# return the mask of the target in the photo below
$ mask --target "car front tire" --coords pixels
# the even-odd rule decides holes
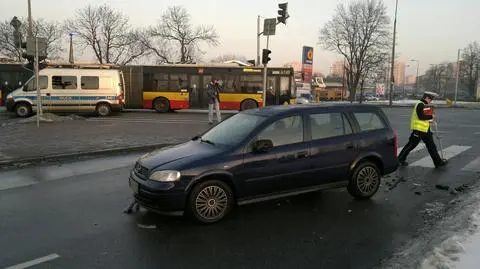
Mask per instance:
[[[367,161],[361,163],[354,169],[347,189],[351,195],[357,199],[365,200],[370,198],[377,193],[380,186],[381,180],[381,174],[379,169],[377,165],[372,162]]]
[[[207,180],[209,181],[202,182],[194,186],[189,196],[188,207],[189,215],[196,221],[203,224],[211,224],[221,220],[229,213],[233,206],[234,202],[234,196],[232,191],[228,184],[218,180]]]

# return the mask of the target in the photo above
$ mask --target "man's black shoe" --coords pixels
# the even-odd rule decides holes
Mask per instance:
[[[439,163],[435,164],[436,169],[437,168],[446,166],[448,162],[446,159],[444,159]]]

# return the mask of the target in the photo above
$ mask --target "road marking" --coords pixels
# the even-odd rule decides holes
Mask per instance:
[[[15,265],[5,268],[6,269],[22,269],[30,267],[43,263],[59,258],[61,257],[58,254],[54,253],[43,257],[42,257],[29,261]]]
[[[417,147],[413,149],[410,153],[416,152],[422,150],[426,148],[425,144],[422,143],[422,144],[417,145]],[[399,148],[398,149],[399,154],[403,148],[404,147],[401,147]]]
[[[445,151],[444,152],[444,156],[443,157],[448,160],[449,159],[471,148],[471,146],[463,146],[453,145],[443,150]],[[411,164],[411,166],[416,166],[429,168],[433,168],[434,166],[430,156],[429,155]],[[440,150],[439,153],[440,155]]]
[[[5,173],[0,173],[2,179],[0,181],[0,191],[16,188],[28,186],[33,185],[38,183],[38,182],[29,177],[23,176],[21,174],[14,172],[9,172]]]
[[[477,135],[480,135],[480,132],[476,132],[473,134]]]
[[[480,157],[477,158],[469,163],[460,170],[464,171],[467,171],[480,172]]]

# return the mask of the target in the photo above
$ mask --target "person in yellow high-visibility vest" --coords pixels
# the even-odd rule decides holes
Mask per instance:
[[[425,92],[422,98],[415,106],[412,112],[411,117],[410,129],[412,130],[408,143],[404,146],[398,157],[399,163],[404,166],[408,165],[406,159],[409,153],[418,145],[421,140],[424,142],[436,168],[447,165],[447,160],[441,158],[438,153],[437,148],[434,141],[432,133],[430,129],[430,120],[433,120],[433,114],[429,112],[431,112],[431,108],[425,108],[425,105],[430,103],[434,98],[437,94],[430,92]]]

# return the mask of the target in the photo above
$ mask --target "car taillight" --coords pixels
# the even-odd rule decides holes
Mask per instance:
[[[118,95],[117,94],[117,99],[118,99],[120,104],[123,104],[124,102],[124,97],[123,93]]]
[[[399,156],[398,155],[398,137],[395,131],[394,132],[394,149],[395,157]]]

